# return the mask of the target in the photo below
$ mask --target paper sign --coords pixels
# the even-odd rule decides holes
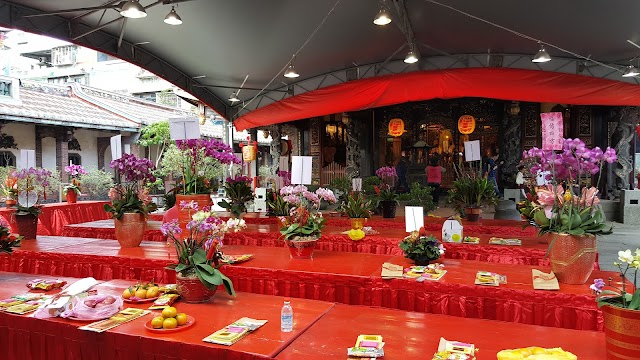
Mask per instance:
[[[171,140],[181,140],[196,139],[200,138],[200,128],[199,123],[197,118],[169,118],[170,134]]]
[[[279,161],[279,170],[282,171],[289,171],[289,157],[287,156],[280,156]]]
[[[424,218],[423,207],[417,207],[405,206],[405,210],[406,232],[410,232],[417,231],[424,226]]]
[[[311,185],[312,156],[293,156],[292,159],[291,184],[298,184]]]
[[[462,242],[462,234],[463,228],[461,224],[456,220],[446,220],[443,225],[442,230],[442,242],[455,242],[459,243]]]
[[[121,158],[122,156],[122,137],[121,135],[117,135],[110,138],[110,144],[111,148],[112,160],[116,160]]]
[[[480,142],[479,140],[476,140],[472,141],[464,142],[465,160],[466,161],[477,161],[481,160],[480,146]]]
[[[362,178],[353,178],[352,181],[352,191],[357,191],[357,192],[361,191],[362,185]]]
[[[20,151],[20,158],[19,169],[28,169],[33,167],[35,168],[36,167],[35,156],[35,150],[27,150],[23,149],[21,150]]]
[[[563,150],[563,117],[561,112],[551,112],[549,113],[542,113],[540,114],[542,122],[542,150]]]

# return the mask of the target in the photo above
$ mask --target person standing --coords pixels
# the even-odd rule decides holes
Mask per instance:
[[[409,188],[406,177],[408,169],[408,165],[406,157],[404,152],[402,152],[401,157],[396,167],[396,172],[398,179],[398,183],[396,187],[396,192],[402,190],[403,192],[408,191]]]
[[[500,191],[497,182],[497,171],[498,167],[496,161],[499,156],[488,148],[486,150],[486,156],[483,162],[483,174],[486,179],[494,186],[495,194],[500,197]]]
[[[432,194],[433,200],[436,206],[438,206],[439,202],[440,188],[442,180],[442,173],[444,172],[444,168],[439,165],[438,157],[434,157],[430,159],[430,164],[426,167],[427,185],[433,189]]]

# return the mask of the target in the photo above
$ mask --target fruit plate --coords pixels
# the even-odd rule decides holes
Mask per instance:
[[[187,315],[187,322],[185,325],[179,326],[173,329],[161,329],[163,328],[157,329],[153,328],[151,324],[152,320],[147,321],[144,326],[148,330],[152,332],[159,333],[171,333],[181,331],[186,329],[192,326],[195,322],[195,318],[189,315]]]
[[[82,319],[70,316],[66,318],[66,319],[74,321],[88,322],[92,322],[99,321],[107,319],[112,316],[116,314],[117,312],[108,316],[95,317],[95,318]]]
[[[142,299],[137,299],[131,300],[133,299],[127,299],[123,298],[123,301],[127,303],[145,303],[154,301],[159,298],[159,296],[155,296],[157,297]]]

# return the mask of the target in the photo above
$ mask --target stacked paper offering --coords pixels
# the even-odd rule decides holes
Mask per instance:
[[[498,274],[492,272],[478,271],[476,275],[475,284],[479,285],[498,286],[501,284],[507,284],[507,279],[505,275]]]
[[[249,333],[257,329],[265,324],[268,320],[260,320],[244,317],[204,338],[203,341],[217,344],[230,346],[241,339]]]
[[[366,358],[378,358],[384,356],[384,343],[381,335],[359,335],[356,342],[355,346],[347,350],[349,359]]]

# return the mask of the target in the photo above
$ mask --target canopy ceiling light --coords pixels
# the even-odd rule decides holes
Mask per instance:
[[[288,67],[284,74],[285,77],[290,78],[295,78],[299,77],[299,72],[298,74],[294,67],[293,62],[291,62]]]
[[[147,16],[147,14],[143,6],[139,2],[139,0],[128,0],[122,7],[120,13],[123,16],[129,18],[143,18]]]
[[[174,7],[172,5],[172,7],[171,11],[167,14],[164,20],[165,23],[171,25],[181,25],[183,22],[180,16],[176,12]]]
[[[532,60],[532,62],[537,63],[542,63],[551,61],[551,57],[546,51],[543,46],[540,42],[540,48],[539,50]]]
[[[416,63],[419,60],[416,54],[413,49],[411,49],[406,56],[404,60],[405,63],[410,64]]]
[[[392,22],[391,16],[389,12],[388,12],[386,8],[382,7],[376,17],[374,18],[373,23],[377,25],[382,26],[386,25]]]
[[[234,92],[230,95],[229,100],[231,102],[235,102],[240,101],[240,100],[237,95],[236,92]]]
[[[623,77],[634,77],[640,75],[640,71],[635,67],[633,65],[629,65],[626,70],[622,76]]]

